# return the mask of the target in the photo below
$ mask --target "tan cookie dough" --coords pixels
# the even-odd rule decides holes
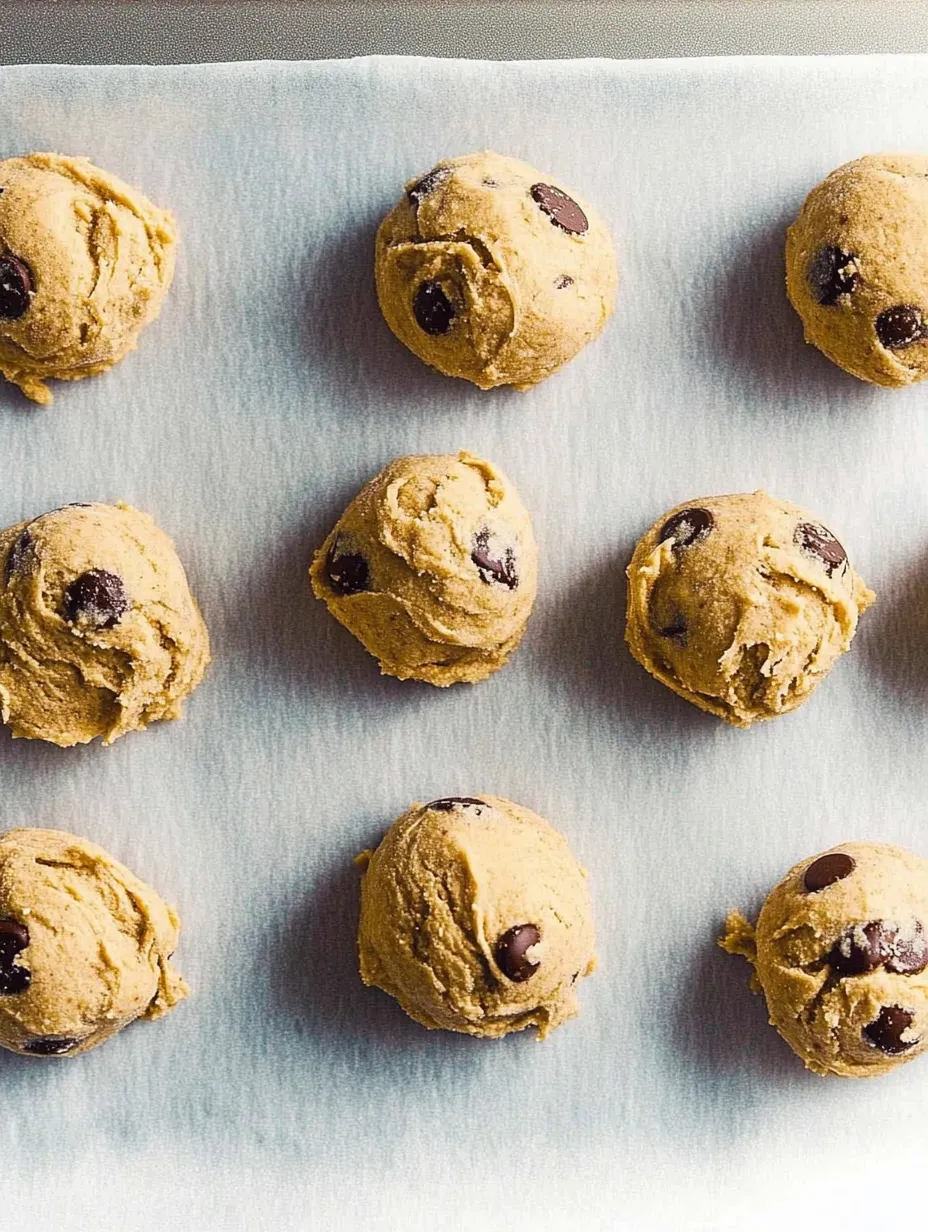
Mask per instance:
[[[0,372],[37,403],[48,404],[53,398],[45,382],[50,378],[74,380],[106,371],[136,346],[139,333],[158,313],[174,274],[176,235],[171,214],[153,205],[142,193],[85,160],[47,152],[0,161]]]
[[[97,1046],[136,1018],[157,1018],[169,1012],[188,995],[188,988],[169,962],[177,942],[180,921],[158,894],[95,844],[67,833],[49,829],[15,829],[0,836],[0,1046],[21,1054],[41,1056],[75,1055]]]
[[[575,994],[576,981],[595,970],[594,932],[585,872],[574,859],[563,836],[530,810],[496,796],[446,798],[410,808],[392,827],[374,853],[364,852],[359,862],[367,864],[361,887],[359,950],[362,980],[391,994],[411,1017],[425,1026],[493,1038],[533,1026],[541,1039],[579,1012]]]
[[[721,945],[729,952],[746,956],[756,967],[751,987],[765,995],[771,1022],[811,1071],[858,1078],[881,1074],[917,1056],[928,1044],[928,861],[887,843],[846,843],[796,865],[767,897],[754,928],[738,911],[729,915]]]
[[[676,507],[656,522],[637,545],[628,569],[627,641],[633,657],[655,677],[686,700],[740,728],[797,708],[813,691],[852,641],[859,615],[875,598],[850,565],[844,550],[834,535],[808,512],[760,492],[698,499]]]
[[[107,744],[156,720],[180,717],[183,699],[199,684],[210,656],[207,630],[170,539],[147,515],[125,505],[73,504],[0,532],[0,714],[16,736],[38,738],[66,747],[102,736]]]
[[[811,192],[786,237],[787,293],[804,323],[806,339],[850,374],[882,386],[904,386],[928,376],[928,155],[906,153],[870,155],[839,167]]]
[[[415,456],[397,459],[374,478],[353,500],[315,556],[310,573],[315,594],[379,661],[383,673],[403,679],[416,679],[440,686],[485,678],[503,666],[521,638],[536,595],[537,553],[529,516],[509,479],[491,463],[463,451],[459,455]]]
[[[375,274],[382,313],[394,334],[421,359],[446,375],[465,378],[484,389],[507,384],[525,390],[552,374],[598,335],[613,310],[617,280],[616,263],[608,229],[596,213],[540,172],[516,159],[485,152],[442,161],[426,175],[408,184],[404,196],[382,223],[377,236]]]

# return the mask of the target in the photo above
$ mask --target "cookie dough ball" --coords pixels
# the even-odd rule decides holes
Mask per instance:
[[[209,659],[208,633],[170,539],[147,515],[125,505],[73,504],[0,532],[0,714],[16,736],[43,739],[66,747],[102,736],[107,744],[156,720],[180,717],[183,699],[199,684]]]
[[[752,986],[765,995],[771,1022],[811,1071],[858,1078],[884,1073],[926,1050],[928,1039],[928,862],[896,846],[874,843],[847,843],[796,865],[768,895],[754,927],[738,912],[730,913],[721,945],[729,952],[746,956],[756,968]]]
[[[852,641],[859,615],[875,597],[851,567],[843,547],[828,528],[804,510],[759,491],[752,494],[727,495],[686,502],[663,516],[639,541],[627,570],[629,582],[626,638],[633,657],[655,677],[685,699],[741,728],[797,708],[812,692]]]
[[[155,1019],[171,1011],[189,992],[169,961],[178,940],[180,921],[158,894],[95,844],[71,834],[51,829],[16,829],[0,835],[0,1046],[18,1053],[37,1056],[75,1055],[93,1048],[139,1017]]]
[[[457,455],[415,456],[396,459],[357,495],[315,556],[310,572],[314,592],[379,662],[383,674],[441,685],[482,680],[503,666],[521,639],[536,595],[537,553],[528,514],[509,479],[490,463],[466,452]]]
[[[50,378],[74,380],[107,371],[136,346],[139,333],[158,313],[174,273],[176,237],[171,215],[153,205],[142,193],[85,160],[47,152],[0,161],[0,372],[33,401],[47,405],[53,398],[45,382]]]
[[[367,867],[362,881],[359,944],[361,979],[395,997],[410,1017],[425,1026],[493,1038],[533,1026],[541,1039],[578,1012],[575,982],[595,969],[594,932],[585,872],[573,857],[564,838],[539,816],[515,803],[490,795],[446,798],[413,807],[392,826],[375,852],[362,854]]]
[[[864,157],[838,168],[809,194],[795,223],[788,229],[786,253],[788,296],[805,324],[805,338],[846,371],[864,380],[883,386],[904,386],[928,376],[928,156],[917,154],[883,154]]]
[[[405,195],[381,224],[376,243],[376,281],[381,310],[392,332],[421,359],[446,375],[464,378],[485,389],[508,384],[525,390],[551,375],[598,335],[613,310],[617,278],[615,258],[608,230],[596,213],[540,172],[519,160],[486,152],[443,161],[424,176],[408,184]]]

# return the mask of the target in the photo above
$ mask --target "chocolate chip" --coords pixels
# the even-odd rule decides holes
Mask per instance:
[[[897,1005],[882,1006],[877,1018],[863,1029],[863,1033],[873,1045],[885,1053],[892,1055],[903,1053],[916,1045],[920,1040],[903,1040],[903,1036],[911,1027],[914,1021],[914,1013]]]
[[[866,924],[852,926],[845,931],[832,948],[827,960],[833,971],[840,976],[853,976],[863,974],[876,969],[893,956],[893,947],[896,935],[895,929],[881,921],[873,921]]]
[[[673,538],[673,551],[685,550],[706,537],[714,527],[714,517],[706,508],[694,507],[680,511],[665,522],[658,535],[658,541],[662,542]]]
[[[476,566],[482,581],[488,584],[494,582],[505,585],[511,590],[516,589],[519,584],[514,550],[508,546],[501,550],[490,548],[491,533],[488,527],[483,527],[473,535],[471,559]]]
[[[556,289],[564,289],[573,284],[574,279],[568,275],[560,275],[555,280],[554,284]]]
[[[685,646],[688,627],[681,613],[675,616],[670,624],[657,629],[658,634],[663,637],[678,641]]]
[[[340,550],[342,539],[337,535],[326,557],[325,568],[326,578],[332,590],[338,595],[347,596],[358,594],[368,590],[370,585],[370,571],[367,561],[360,553]]]
[[[432,336],[444,335],[450,328],[456,313],[454,305],[446,295],[440,283],[435,280],[420,285],[413,299],[413,313],[420,328],[426,333]]]
[[[24,993],[31,984],[31,973],[29,969],[15,962],[16,956],[29,945],[29,933],[27,928],[19,922],[9,919],[1,919],[0,924],[0,995],[14,995]]]
[[[23,1051],[36,1055],[61,1055],[70,1051],[82,1041],[76,1038],[66,1037],[46,1036],[36,1038],[23,1045]]]
[[[928,964],[928,937],[919,921],[915,921],[911,930],[907,933],[900,930],[894,937],[891,957],[886,960],[885,965],[886,970],[895,974],[912,975],[921,972]]]
[[[496,188],[499,186],[499,182],[495,179],[491,177],[485,177],[482,181],[483,185],[490,188]]]
[[[832,533],[822,525],[813,523],[799,523],[794,533],[794,541],[803,551],[818,558],[830,576],[847,561],[847,555],[842,545]]]
[[[460,806],[466,808],[470,806],[481,807],[486,807],[485,802],[477,798],[461,797],[450,797],[435,800],[424,806],[427,809],[432,809],[438,811],[453,811],[455,806]]]
[[[855,869],[856,863],[853,858],[842,852],[826,853],[814,861],[806,870],[803,880],[806,892],[815,893],[849,876]]]
[[[64,592],[62,612],[66,621],[99,629],[112,628],[132,606],[122,579],[109,571],[101,569],[92,569],[82,574],[71,582]]]
[[[915,342],[922,336],[923,326],[923,318],[921,310],[917,307],[909,305],[899,305],[888,309],[879,314],[875,323],[876,333],[881,344],[888,349],[896,349],[903,348]]]
[[[539,942],[541,934],[535,925],[526,923],[514,926],[505,932],[497,941],[494,952],[496,963],[509,980],[519,983],[528,980],[539,968],[539,963],[527,958],[527,951]]]
[[[559,188],[545,183],[535,183],[530,190],[531,196],[545,214],[549,216],[553,224],[572,234],[584,234],[589,228],[588,218],[577,202]]]
[[[4,577],[7,584],[11,581],[13,577],[27,572],[27,565],[32,555],[33,541],[28,529],[24,529],[11,546],[6,559],[4,570]]]
[[[14,255],[8,253],[0,257],[0,318],[9,320],[21,318],[29,308],[33,292],[31,272],[26,264]]]
[[[813,258],[808,269],[807,276],[810,289],[817,302],[825,306],[833,306],[841,295],[850,294],[856,286],[859,278],[855,257],[838,247],[830,246],[819,250]]]
[[[452,176],[452,169],[447,167],[436,167],[414,184],[407,191],[407,195],[411,203],[417,208],[422,200],[446,182]]]

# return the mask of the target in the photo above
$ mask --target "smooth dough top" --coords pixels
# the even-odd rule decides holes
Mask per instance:
[[[652,675],[692,703],[740,727],[790,711],[803,702],[849,646],[860,615],[875,597],[854,571],[836,537],[808,512],[760,492],[703,498],[683,503],[662,516],[639,541],[629,565],[627,640],[632,654]]]
[[[890,153],[866,156],[838,168],[811,191],[786,237],[787,294],[804,322],[806,338],[850,374],[882,386],[904,386],[928,376],[928,156],[922,154]]]
[[[528,514],[512,482],[494,464],[464,451],[456,455],[410,456],[394,460],[357,495],[316,554],[311,571],[314,592],[379,661],[383,672],[403,679],[416,678],[440,686],[483,679],[503,665],[521,638],[537,589],[537,551]]]
[[[0,835],[0,1046],[29,1055],[73,1055],[90,1050],[137,1017],[158,1018],[173,1009],[189,992],[169,961],[178,940],[179,920],[158,894],[93,842],[53,829],[16,829]]]
[[[180,717],[183,699],[197,686],[209,661],[209,636],[170,538],[146,514],[125,505],[74,504],[0,532],[0,712],[16,736],[41,738],[66,747],[102,736],[105,744],[154,720]]]
[[[135,346],[140,330],[157,315],[174,274],[176,234],[171,214],[153,205],[142,193],[86,160],[52,153],[38,153],[0,161],[0,371],[34,401],[50,403],[47,378],[76,379],[106,371]]]
[[[729,916],[722,944],[727,951],[744,955],[755,965],[755,984],[765,995],[771,1022],[812,1071],[859,1078],[882,1073],[922,1053],[928,1043],[928,861],[890,844],[851,842],[797,864],[768,895],[754,928],[738,911]]]
[[[617,282],[616,261],[607,227],[594,210],[525,162],[486,151],[442,161],[425,176],[408,183],[404,196],[382,223],[377,236],[375,269],[380,305],[389,327],[417,356],[447,375],[462,377],[485,389],[508,383],[525,390],[553,373],[599,333],[613,309]]]
[[[533,1026],[541,1038],[578,1012],[575,982],[595,969],[594,934],[586,875],[571,853],[564,837],[538,815],[512,802],[490,795],[444,799],[414,806],[394,824],[369,860],[362,882],[359,942],[361,978],[394,996],[410,1016],[425,1026],[492,1038]]]

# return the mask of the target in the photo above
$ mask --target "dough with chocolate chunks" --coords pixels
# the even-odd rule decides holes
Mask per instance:
[[[510,480],[491,463],[464,451],[456,455],[413,456],[396,459],[371,481],[351,503],[316,554],[310,572],[314,592],[379,662],[384,674],[444,686],[463,681],[477,682],[501,668],[521,639],[536,595],[537,553],[529,516]]]
[[[852,842],[797,864],[769,894],[753,927],[737,910],[729,915],[720,945],[730,953],[746,956],[756,969],[751,987],[765,995],[771,1023],[811,1071],[848,1077],[866,1077],[884,1073],[920,1054],[928,1045],[928,860],[888,844]]]
[[[156,720],[180,717],[183,699],[197,686],[209,661],[209,642],[206,627],[172,543],[148,515],[125,505],[72,504],[0,532],[0,714],[16,736],[43,739],[64,747],[101,738],[107,744]]]
[[[51,829],[15,829],[0,836],[0,1046],[27,1056],[72,1056],[97,1046],[136,1018],[157,1018],[171,1011],[189,993],[186,985],[169,961],[177,943],[180,921],[157,893],[91,841]]]
[[[813,691],[852,641],[859,615],[875,598],[851,567],[841,543],[811,513],[760,492],[690,500],[663,515],[640,540],[629,565],[626,639],[633,657],[658,680],[695,705],[741,728],[797,708]]]
[[[390,330],[417,356],[446,375],[464,378],[485,389],[507,384],[525,390],[551,375],[598,335],[613,310],[617,280],[615,256],[607,226],[591,208],[524,162],[487,151],[442,161],[426,174],[408,183],[405,194],[379,227],[376,245],[375,270],[379,303]]]
[[[0,161],[0,372],[34,402],[51,403],[48,378],[75,380],[107,371],[136,346],[141,329],[157,316],[174,274],[176,235],[172,216],[118,178],[85,160],[52,153],[39,153]]]
[[[869,155],[839,167],[811,191],[786,237],[787,292],[805,327],[805,338],[842,368],[861,379],[883,386],[905,386],[928,376],[928,155],[909,153]]]
[[[594,932],[586,875],[569,850],[566,839],[540,816],[513,802],[490,795],[445,798],[413,806],[394,823],[374,853],[363,852],[358,861],[364,866],[359,932],[360,971],[364,982],[388,992],[421,1025],[491,1038],[533,1027],[540,1039],[578,1013],[575,983],[595,969]]]

